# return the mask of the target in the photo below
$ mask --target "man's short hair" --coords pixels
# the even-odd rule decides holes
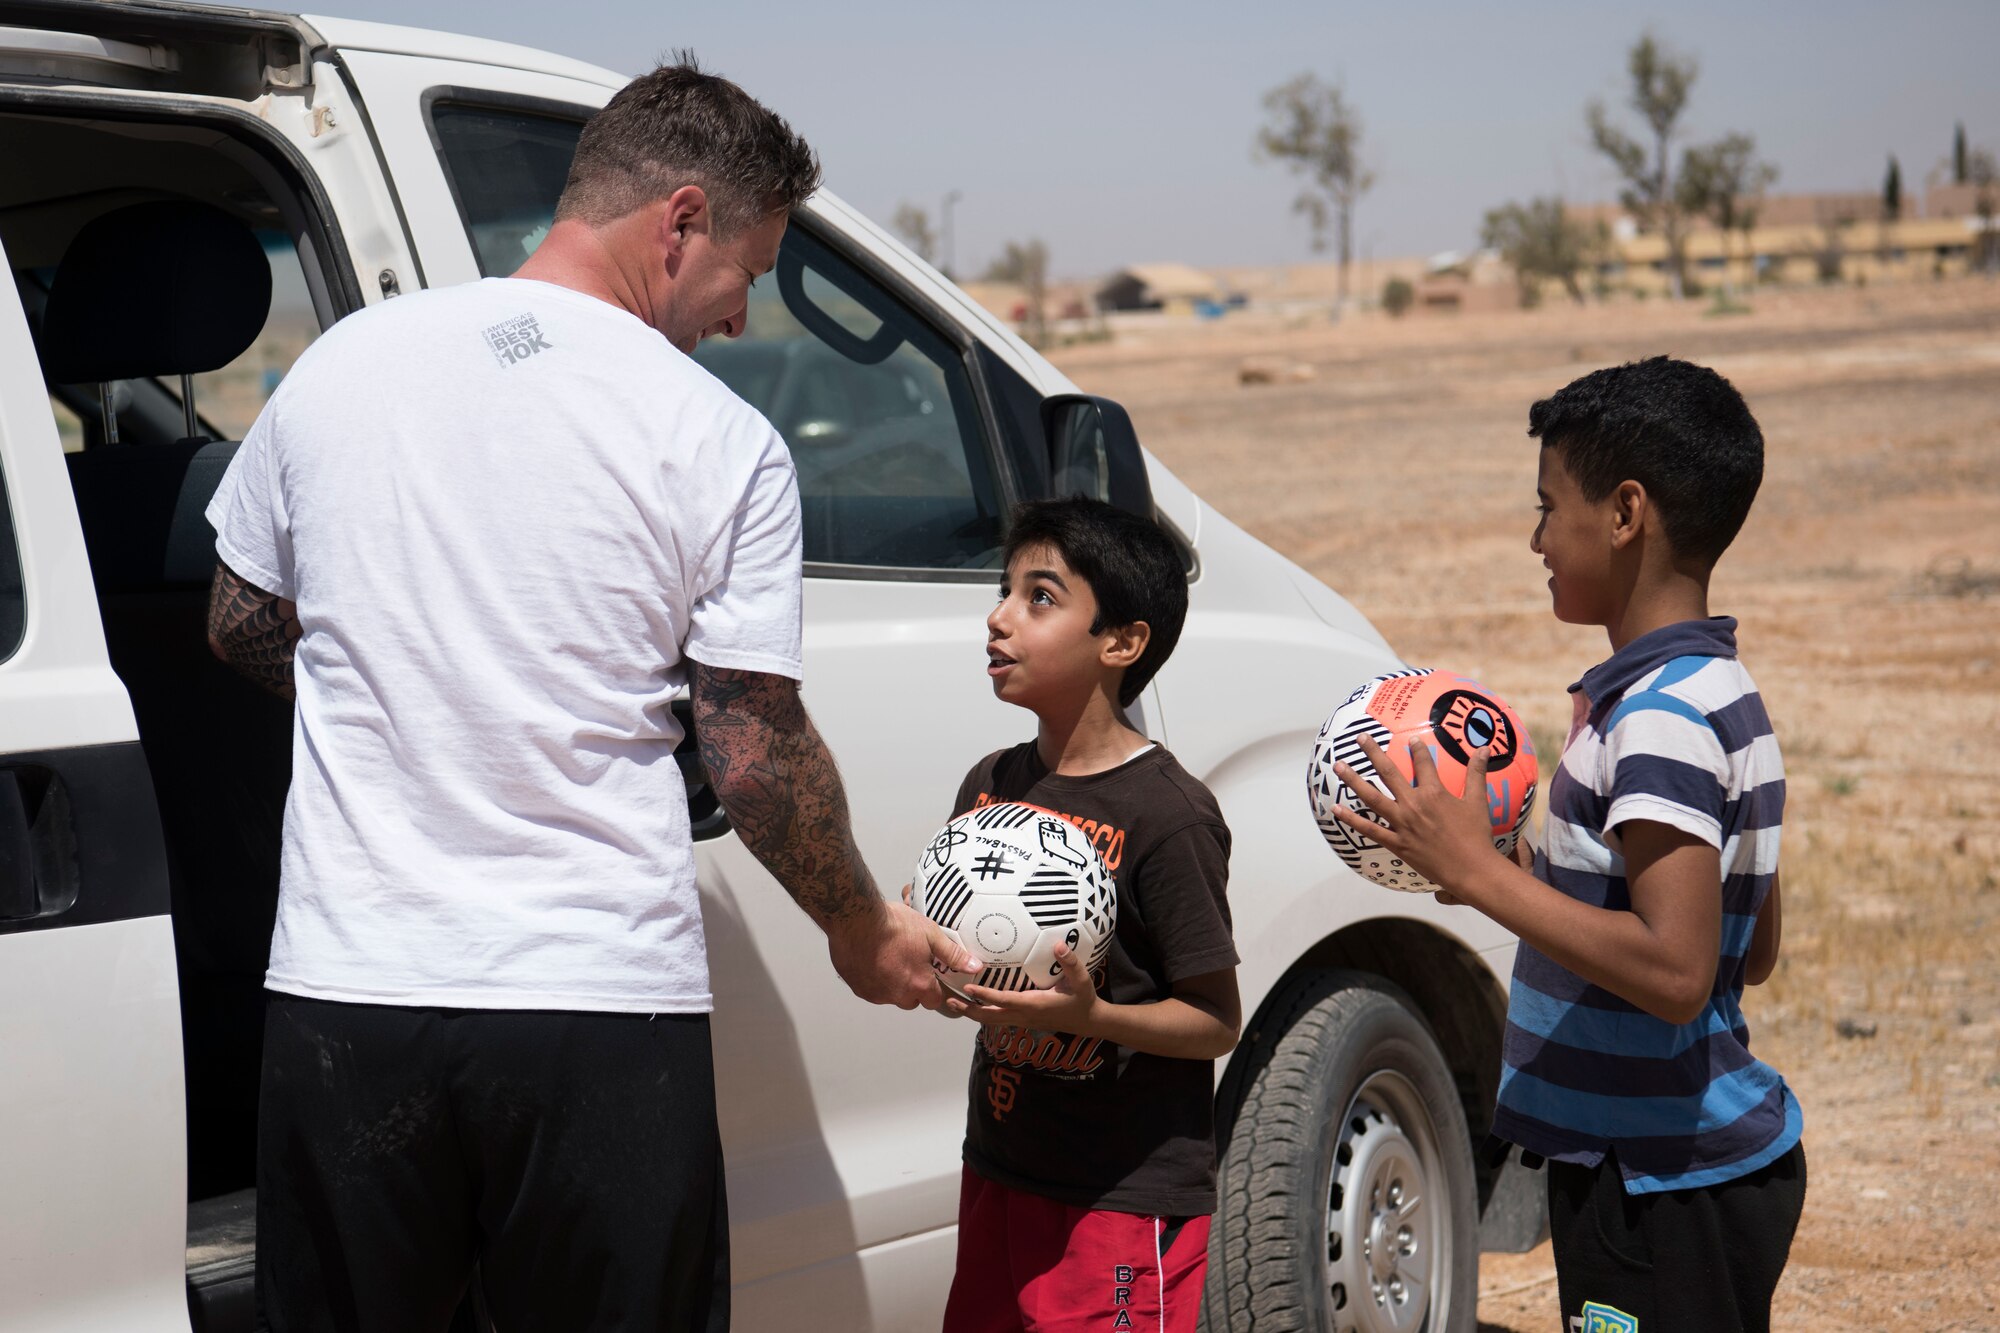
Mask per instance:
[[[694,184],[707,194],[716,238],[723,239],[780,211],[791,212],[819,187],[822,169],[811,147],[784,120],[727,79],[701,70],[691,52],[675,52],[674,61],[630,82],[584,125],[555,218],[603,225]]]
[[[1098,607],[1090,634],[1143,621],[1150,629],[1148,644],[1120,681],[1119,702],[1129,707],[1172,653],[1183,627],[1188,603],[1187,581],[1179,548],[1159,524],[1092,498],[1073,498],[1023,502],[1014,512],[1002,555],[1009,566],[1019,552],[1040,547],[1051,549],[1090,586]]]
[[[1764,446],[1761,430],[1739,392],[1714,369],[1660,356],[1586,374],[1530,408],[1528,434],[1555,451],[1586,498],[1594,503],[1603,500],[1628,478],[1644,486],[1676,554],[1711,566],[1735,538],[1748,514],[1762,478]]]

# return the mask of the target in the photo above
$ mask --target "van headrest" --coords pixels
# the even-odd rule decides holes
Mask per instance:
[[[51,284],[42,321],[41,355],[47,380],[63,384],[207,372],[227,365],[251,345],[267,321],[271,297],[271,269],[262,247],[248,226],[219,209],[191,201],[157,201],[117,208],[90,221],[69,244]]]

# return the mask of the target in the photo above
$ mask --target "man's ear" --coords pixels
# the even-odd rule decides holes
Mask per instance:
[[[1613,550],[1622,549],[1638,536],[1644,524],[1651,519],[1650,499],[1642,483],[1627,479],[1619,484],[1612,496],[1612,508],[1611,545]]]
[[[1141,657],[1150,641],[1150,626],[1145,621],[1136,621],[1125,626],[1109,627],[1101,635],[1100,663],[1108,667],[1129,668]]]
[[[710,230],[712,215],[705,192],[700,186],[690,184],[682,187],[669,196],[660,215],[661,239],[667,254],[677,257],[685,252],[689,238],[697,234],[705,234]]]

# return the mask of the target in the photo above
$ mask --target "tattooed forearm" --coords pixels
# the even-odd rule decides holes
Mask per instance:
[[[293,661],[301,631],[294,604],[252,585],[223,564],[218,564],[212,585],[208,616],[208,638],[212,652],[254,682],[285,698],[294,698]]]
[[[771,674],[709,667],[693,664],[692,704],[698,748],[712,786],[742,840],[807,913],[823,926],[857,916],[881,904],[878,892],[853,840],[844,788],[835,763],[806,712],[794,681]]]

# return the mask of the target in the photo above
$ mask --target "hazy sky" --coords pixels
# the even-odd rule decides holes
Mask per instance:
[[[1519,3],[1348,4],[1294,0],[955,3],[902,0],[680,4],[618,0],[323,0],[316,12],[453,30],[540,47],[633,73],[670,46],[686,46],[792,120],[821,153],[831,189],[884,222],[904,200],[931,210],[954,188],[957,269],[976,271],[1009,239],[1043,237],[1057,275],[1088,276],[1144,259],[1265,265],[1313,259],[1305,223],[1289,211],[1295,185],[1280,167],[1251,160],[1262,91],[1304,70],[1342,79],[1366,123],[1365,152],[1379,179],[1356,215],[1356,255],[1424,254],[1473,244],[1483,210],[1508,199],[1558,191],[1576,201],[1611,197],[1614,182],[1583,132],[1583,107],[1592,96],[1621,101],[1626,49],[1645,28],[1701,61],[1684,125],[1695,140],[1746,130],[1781,171],[1779,191],[1879,188],[1890,152],[1900,158],[1907,197],[1949,152],[1953,122],[1963,120],[1972,143],[2000,150],[2000,4],[1992,0],[1910,0],[1894,5],[1843,0],[1680,0],[1679,4]]]

